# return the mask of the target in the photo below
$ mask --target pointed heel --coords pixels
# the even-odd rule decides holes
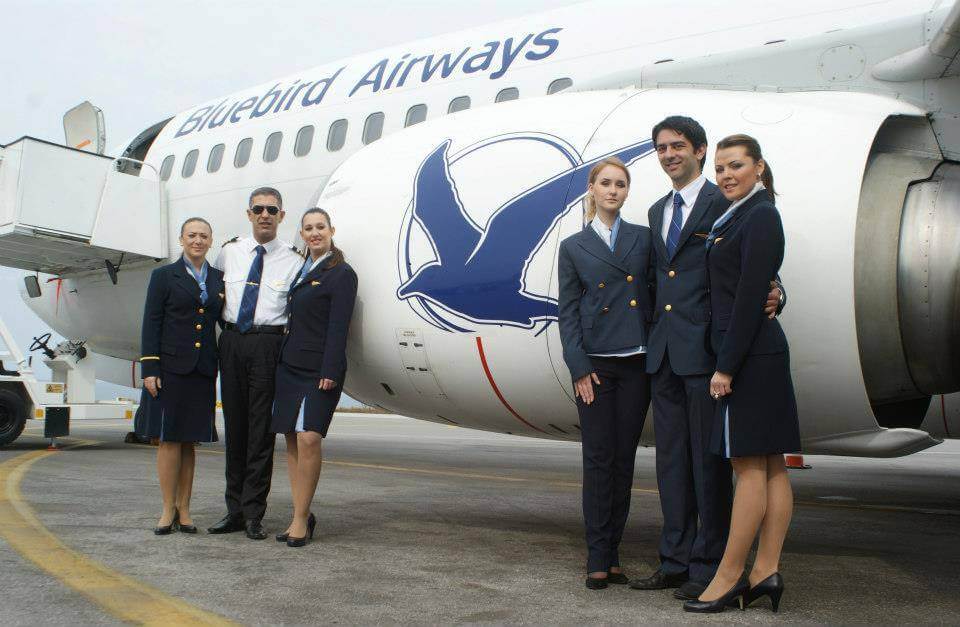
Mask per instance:
[[[782,587],[781,589],[770,593],[770,597],[772,605],[772,610],[775,614],[778,612],[780,601],[783,591]]]
[[[737,598],[738,605],[740,610],[743,611],[746,609],[744,601],[744,597],[742,595]]]
[[[313,513],[310,513],[308,520],[308,536],[312,541],[314,534],[315,529],[317,522],[317,520]]]

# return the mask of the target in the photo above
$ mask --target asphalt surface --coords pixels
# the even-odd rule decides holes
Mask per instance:
[[[247,624],[368,623],[611,623],[615,622],[958,623],[960,609],[960,442],[950,442],[907,458],[890,460],[806,457],[813,469],[791,472],[797,505],[781,568],[788,586],[777,617],[767,604],[710,617],[685,614],[668,591],[640,592],[618,585],[597,593],[583,588],[584,551],[579,503],[580,457],[579,445],[478,432],[389,416],[337,414],[324,450],[326,460],[313,510],[319,518],[318,539],[299,550],[272,541],[251,542],[241,534],[155,537],[151,532],[160,511],[154,448],[121,443],[130,422],[74,421],[72,437],[97,443],[56,453],[33,464],[19,485],[20,495],[42,524],[68,547],[105,566],[212,613]],[[0,624],[116,624],[120,620],[20,555],[0,537]],[[655,568],[660,519],[652,449],[639,450],[633,505],[621,552],[628,575],[647,575]],[[224,514],[222,443],[200,447],[192,513],[198,527],[214,523]],[[270,505],[264,523],[271,534],[285,529],[291,510],[282,442],[279,438]],[[0,463],[45,446],[32,422],[25,437],[0,451]]]

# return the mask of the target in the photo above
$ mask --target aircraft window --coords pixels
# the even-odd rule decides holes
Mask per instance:
[[[216,145],[212,148],[208,158],[207,169],[208,172],[213,173],[217,172],[220,168],[225,150],[225,145],[221,143]]]
[[[265,162],[274,162],[278,157],[282,142],[282,132],[278,131],[270,134],[267,139],[264,147],[263,158]]]
[[[311,151],[314,133],[314,125],[310,125],[301,128],[298,132],[295,142],[294,149],[294,156],[301,157],[306,155]]]
[[[327,149],[330,151],[338,151],[344,146],[346,138],[348,126],[348,121],[345,119],[340,119],[333,122],[329,128],[327,142]]]
[[[508,101],[515,100],[519,98],[519,92],[518,88],[512,87],[501,90],[497,95],[495,99],[497,103]]]
[[[363,130],[362,139],[363,144],[369,144],[381,137],[385,118],[384,113],[380,112],[376,112],[368,116],[365,122]]]
[[[418,104],[411,107],[407,112],[404,126],[407,127],[420,123],[426,120],[427,114],[427,106],[424,104]]]
[[[453,99],[450,103],[448,107],[448,113],[453,113],[464,110],[469,109],[471,104],[470,97],[468,96],[462,96]]]
[[[570,78],[562,78],[552,81],[548,87],[547,92],[548,95],[556,93],[566,89],[572,86],[573,82]]]
[[[252,138],[245,138],[238,144],[234,160],[234,164],[236,168],[243,168],[248,162],[251,154],[253,141]]]
[[[163,161],[160,170],[160,177],[161,181],[166,181],[170,178],[175,159],[175,155],[168,155]]]
[[[181,174],[183,178],[190,178],[194,173],[198,159],[199,151],[195,149],[188,152],[183,163]]]

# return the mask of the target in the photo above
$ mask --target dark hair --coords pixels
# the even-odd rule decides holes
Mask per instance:
[[[343,262],[344,262],[344,254],[335,244],[331,237],[331,246],[330,250],[332,254],[326,267],[331,268]],[[326,219],[328,227],[332,227],[332,222],[329,213],[324,209],[318,207],[314,207],[306,210],[301,218],[301,227],[306,216],[313,214],[320,214]],[[309,254],[307,251],[305,254]]]
[[[205,224],[208,228],[212,235],[212,227],[209,222],[205,219],[201,217],[190,217],[183,222],[181,226],[180,232],[180,236],[183,236],[187,225],[193,222],[199,222]]]
[[[730,148],[740,146],[744,147],[747,155],[751,157],[755,162],[763,161],[764,165],[764,169],[761,175],[761,181],[766,189],[772,201],[776,194],[774,187],[774,183],[772,171],[770,164],[763,156],[759,143],[755,138],[745,134],[735,134],[726,137],[719,141],[717,145],[717,150]]]
[[[695,150],[702,146],[706,148],[708,144],[705,131],[701,125],[695,120],[689,117],[683,116],[669,116],[653,127],[652,134],[652,141],[656,147],[657,135],[664,130],[671,130],[683,136],[689,140]],[[700,159],[701,172],[705,164],[706,155]]]
[[[620,169],[624,174],[629,187],[631,180],[630,173],[623,161],[613,155],[601,160],[594,165],[589,172],[588,179],[589,184],[595,183],[597,176],[602,169],[608,166],[612,166]],[[596,215],[596,206],[595,201],[592,195],[588,193],[586,199],[587,207],[584,218],[585,223],[591,222]]]
[[[276,198],[281,209],[283,204],[282,197],[279,191],[275,188],[264,186],[256,189],[251,192],[248,203],[249,207],[253,205],[253,199],[255,196],[262,195],[273,196]]]

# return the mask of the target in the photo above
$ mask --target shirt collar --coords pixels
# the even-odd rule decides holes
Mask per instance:
[[[619,213],[613,225],[609,228],[600,220],[599,216],[595,216],[591,223],[592,227],[599,232],[608,233],[612,233],[618,230],[621,219]]]
[[[277,238],[275,238],[269,242],[262,244],[267,254],[268,254],[276,250],[282,246],[282,242]],[[247,242],[246,248],[249,252],[253,253],[258,245],[260,245],[253,237],[247,238]]]
[[[692,208],[698,197],[706,182],[705,176],[701,173],[699,176],[678,191],[675,190],[674,193],[679,193],[683,200],[685,206]]]
[[[185,254],[182,254],[181,258],[188,272],[198,280],[199,283],[201,277],[205,278],[207,274],[208,263],[205,259],[198,274],[196,269],[186,256]]]

